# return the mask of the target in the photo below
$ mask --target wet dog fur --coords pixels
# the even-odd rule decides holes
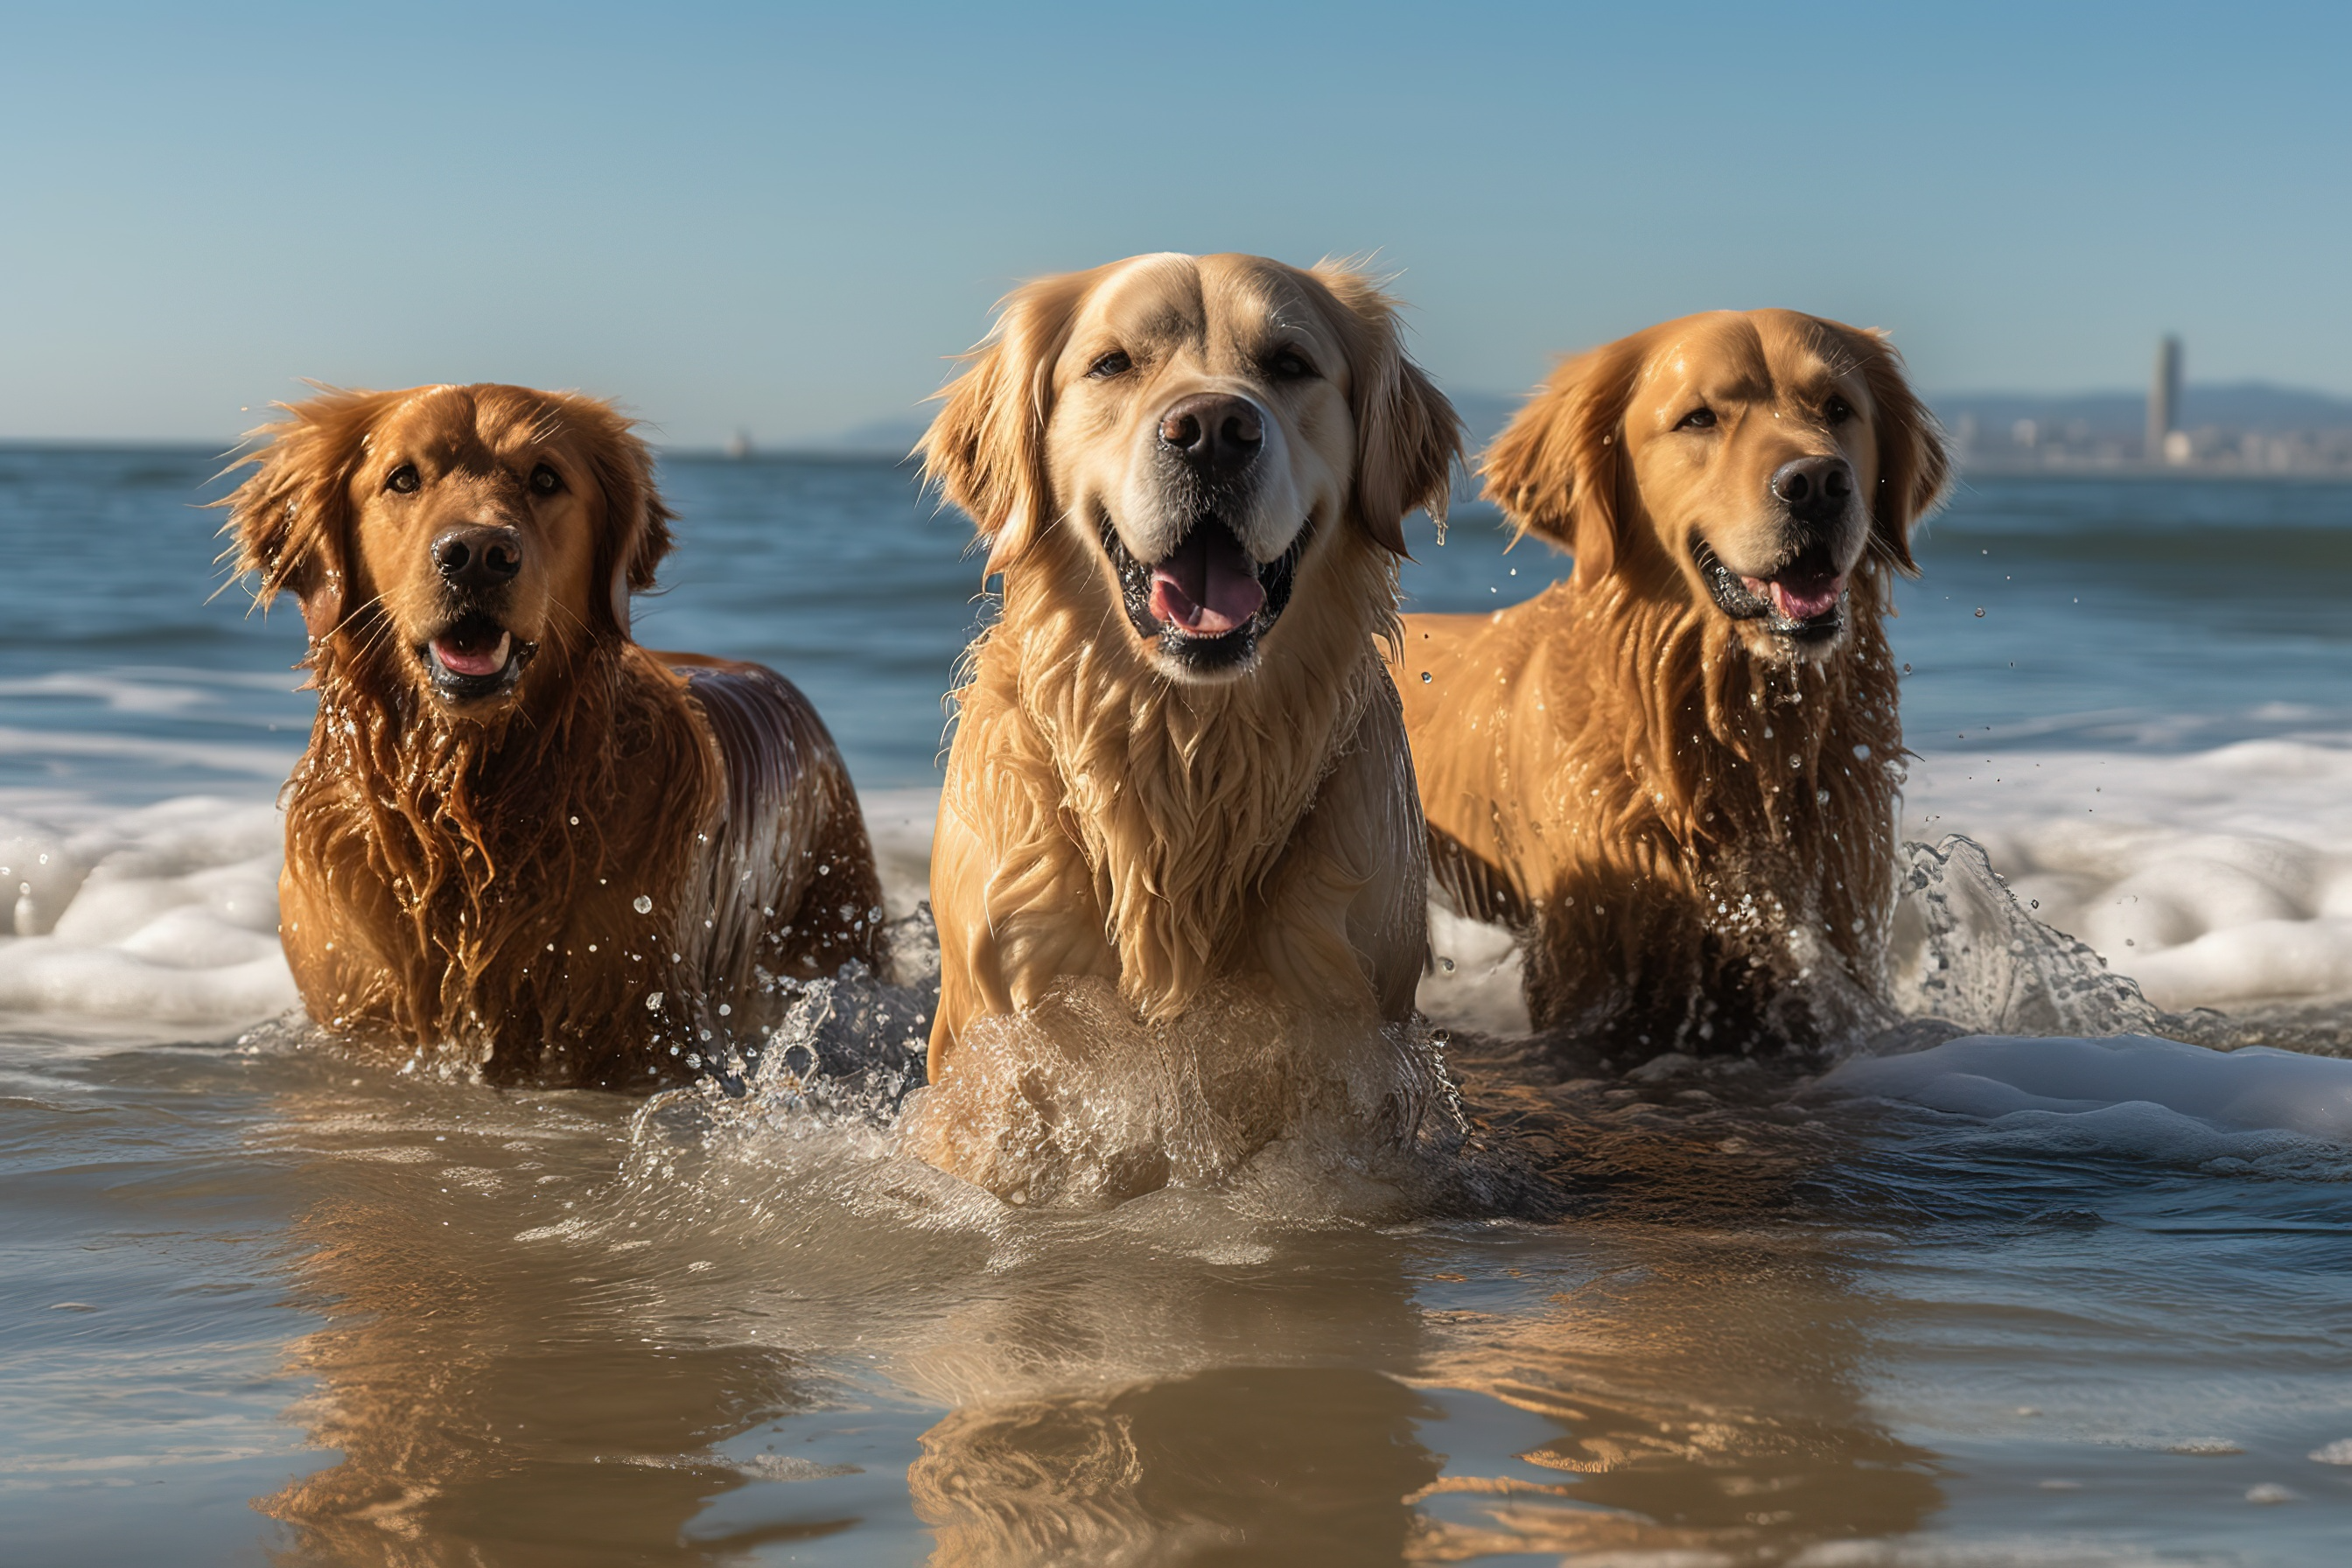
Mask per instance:
[[[1415,507],[1443,508],[1461,438],[1454,410],[1403,352],[1394,305],[1368,278],[1341,265],[1301,269],[1253,257],[1155,255],[1033,282],[1007,297],[993,332],[954,383],[920,447],[929,475],[978,524],[1002,586],[1001,615],[970,650],[934,847],[931,888],[943,972],[929,1058],[934,1084],[955,1080],[962,1039],[979,1020],[1021,1013],[1073,976],[1105,982],[1146,1026],[1175,1021],[1210,987],[1237,981],[1324,1016],[1405,1019],[1425,957],[1425,853],[1397,700],[1375,645],[1393,636],[1402,519]]]
[[[1398,671],[1440,887],[1464,910],[1520,928],[1528,1013],[1538,1029],[1570,1031],[1635,1055],[1750,1049],[1766,1041],[1810,1045],[1874,1015],[1895,893],[1895,808],[1903,771],[1896,677],[1884,630],[1895,573],[1915,574],[1909,532],[1942,497],[1949,471],[1939,433],[1883,334],[1786,310],[1717,311],[1666,322],[1564,362],[1482,459],[1486,492],[1517,530],[1573,554],[1573,576],[1521,605],[1491,615],[1407,616]]]
[[[646,447],[607,404],[568,395],[481,384],[384,392],[331,390],[286,409],[227,505],[235,567],[253,575],[261,604],[287,592],[299,600],[320,704],[309,747],[286,786],[287,857],[280,887],[283,945],[312,1021],[371,1047],[470,1061],[493,1081],[647,1089],[690,1076],[717,1043],[747,1037],[777,1005],[775,980],[829,974],[846,961],[879,963],[878,884],[859,805],[830,735],[800,691],[760,666],[646,650],[629,637],[629,594],[647,588],[672,540]]]

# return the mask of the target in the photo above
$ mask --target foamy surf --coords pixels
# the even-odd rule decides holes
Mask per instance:
[[[0,816],[0,889],[10,894],[12,936],[0,941],[0,1010],[179,1023],[236,1023],[284,1012],[299,1001],[278,940],[277,878],[281,859],[281,818],[273,805],[197,795],[120,813],[24,809]]]
[[[283,860],[283,816],[268,801],[201,794],[130,808],[100,805],[70,792],[18,790],[0,797],[0,1012],[185,1026],[253,1024],[299,1008],[299,1001],[278,940],[278,879]],[[936,793],[926,790],[885,790],[864,797],[890,916],[906,920],[924,899]],[[263,771],[283,771],[284,754],[240,748],[235,760]],[[43,734],[43,748],[56,750],[58,737]]]
[[[2335,998],[2352,994],[2352,738],[2333,735],[2251,742],[2172,757],[2092,752],[1931,752],[1915,766],[1906,796],[1906,835],[1932,841],[1959,832],[1980,843],[2023,907],[2042,921],[2081,939],[2116,972],[2131,975],[2152,1002],[2169,1010]]]
[[[2188,1007],[2326,1006],[2352,989],[2352,743],[2339,738],[2252,742],[2173,758],[2068,752],[2006,754],[1989,763],[1945,753],[1920,763],[1909,799],[1914,830],[1975,829],[1979,837],[1912,847],[1892,968],[1898,1011],[1958,1032],[2012,1036],[2182,1035],[2210,1044],[2315,1043],[2287,1031],[2253,1032]],[[68,793],[17,791],[0,803],[0,881],[9,917],[0,939],[0,1011],[168,1025],[238,1026],[294,1011],[298,1001],[275,938],[281,818],[268,803],[204,795],[128,809],[105,807]],[[1517,952],[1507,932],[1438,911],[1433,922],[1433,963],[1420,999],[1433,1026],[1503,1038],[1526,1033]],[[924,895],[936,792],[870,791],[864,801],[892,917],[910,922]],[[908,1001],[877,1038],[853,1047],[842,1016],[824,1025],[826,1070],[919,1058],[922,1007]],[[1180,1127],[1128,1104],[1143,1121],[1104,1144],[1192,1149],[1175,1163],[1231,1170],[1242,1136]],[[909,927],[900,944],[918,973],[929,960],[930,935]],[[1391,1042],[1380,1059],[1391,1066],[1425,1054]],[[1097,1151],[1095,1183],[1127,1156]]]

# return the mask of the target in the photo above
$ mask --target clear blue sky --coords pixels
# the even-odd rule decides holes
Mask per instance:
[[[1374,250],[1414,306],[1418,352],[1450,387],[1516,392],[1559,353],[1696,308],[1782,304],[1893,329],[1929,388],[2059,390],[2138,385],[2159,331],[2184,334],[2194,381],[2255,378],[2352,391],[2352,7],[2244,5],[514,5],[467,4],[0,6],[0,437],[226,438],[304,376],[369,385],[488,378],[579,387],[623,398],[676,444],[806,438],[913,409],[1012,280],[1147,249],[1254,249],[1293,260]]]

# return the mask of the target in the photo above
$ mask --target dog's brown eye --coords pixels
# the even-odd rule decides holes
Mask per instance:
[[[1316,374],[1313,364],[1300,353],[1295,349],[1286,348],[1277,352],[1267,363],[1267,371],[1278,380],[1295,380],[1313,377]]]
[[[420,478],[414,466],[404,464],[392,471],[385,480],[385,489],[397,493],[407,494],[415,492],[420,487]]]
[[[544,496],[558,493],[564,488],[560,475],[551,467],[544,463],[535,467],[530,477],[530,488],[534,493]]]
[[[1824,408],[1825,418],[1832,425],[1841,424],[1853,416],[1854,410],[1842,396],[1832,395],[1827,402]]]
[[[1124,374],[1132,368],[1132,363],[1129,355],[1121,351],[1113,350],[1098,357],[1089,368],[1087,374],[1090,378],[1106,379]]]
[[[1685,414],[1674,428],[1678,430],[1712,428],[1717,425],[1717,417],[1712,409],[1701,407]]]

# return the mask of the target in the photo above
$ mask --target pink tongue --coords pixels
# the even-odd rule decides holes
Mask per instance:
[[[1810,620],[1827,613],[1835,606],[1844,588],[1843,576],[1805,576],[1765,580],[1745,579],[1751,592],[1769,598],[1776,610],[1785,620],[1799,622]]]
[[[1209,521],[1197,527],[1170,557],[1152,567],[1151,615],[1160,621],[1200,635],[1219,636],[1240,627],[1256,614],[1265,602],[1265,592],[1256,576],[1255,566],[1223,526]]]
[[[502,631],[495,644],[482,650],[476,646],[462,646],[454,639],[445,637],[433,640],[432,649],[437,660],[454,674],[467,677],[479,677],[496,674],[505,667],[511,637]]]

